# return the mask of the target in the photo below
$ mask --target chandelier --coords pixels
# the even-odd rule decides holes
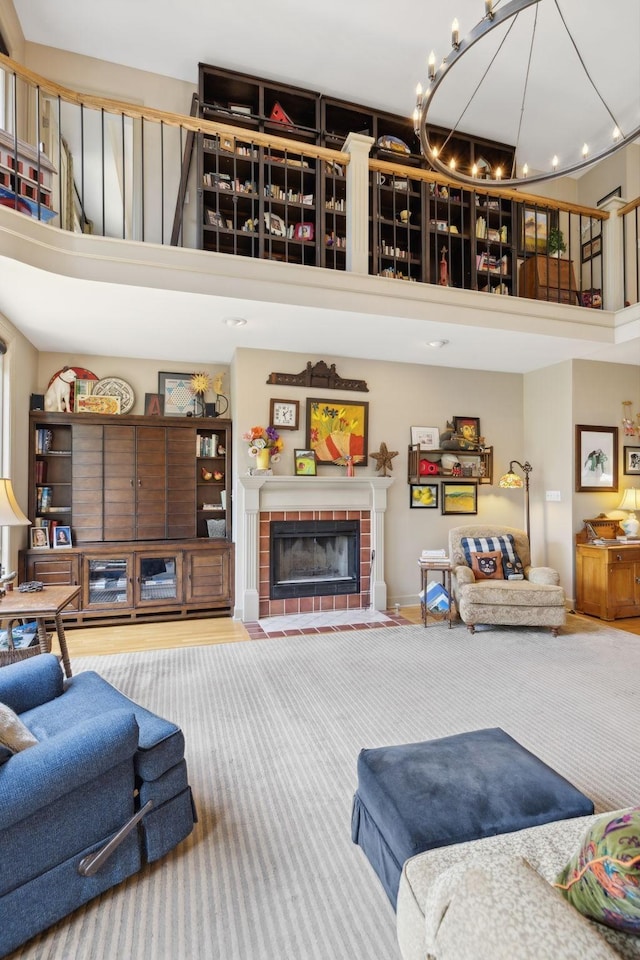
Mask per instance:
[[[511,0],[505,3],[484,0],[484,18],[463,38],[457,18],[452,22],[451,49],[438,67],[434,50],[428,58],[428,79],[425,91],[418,83],[413,124],[424,155],[434,168],[456,182],[473,186],[480,177],[501,187],[522,186],[573,174],[605,158],[640,136],[638,92],[631,90],[625,103],[612,105],[611,79],[617,68],[600,50],[599,56],[585,39],[584,22],[595,18],[583,8],[579,10],[572,31],[559,0]],[[512,130],[504,140],[516,148],[510,170],[483,162],[465,169],[455,156],[456,133],[489,117],[501,119],[507,112],[507,102],[516,106],[512,113]],[[549,128],[579,129],[575,145],[561,152],[550,143],[548,159],[535,165],[523,154],[522,131],[534,124],[536,144],[550,138]],[[438,90],[457,118],[442,143],[442,125],[436,132],[433,114]],[[559,72],[573,71],[570,83],[554,88],[552,78]],[[470,70],[463,76],[453,70],[465,55]],[[621,26],[610,7],[606,10],[620,37]],[[562,71],[558,69],[557,51],[562,50]],[[554,109],[558,112],[556,121],[551,120]]]

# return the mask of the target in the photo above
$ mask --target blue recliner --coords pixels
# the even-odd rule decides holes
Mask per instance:
[[[65,682],[56,656],[40,655],[0,669],[0,702],[12,707],[39,742],[0,764],[0,956],[5,955],[76,908],[168,852],[191,832],[196,818],[184,757],[184,738],[180,728],[134,703],[94,672],[82,672]]]

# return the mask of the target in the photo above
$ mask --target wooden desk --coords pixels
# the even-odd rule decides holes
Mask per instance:
[[[51,645],[46,626],[46,619],[54,619],[66,677],[71,678],[72,673],[61,615],[62,609],[79,594],[81,587],[76,585],[46,586],[40,591],[31,593],[16,590],[8,592],[0,602],[0,619],[35,619],[37,626],[37,634],[41,653],[51,653]]]
[[[520,267],[518,292],[519,296],[531,299],[544,300],[576,305],[578,301],[577,290],[572,260],[539,255],[535,255],[525,259]]]

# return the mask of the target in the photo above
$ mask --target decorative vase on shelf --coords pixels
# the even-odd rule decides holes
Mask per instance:
[[[269,469],[271,452],[269,448],[265,447],[257,451],[255,460],[256,462],[256,469]]]

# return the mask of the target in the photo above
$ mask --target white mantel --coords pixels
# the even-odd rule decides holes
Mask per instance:
[[[259,619],[259,516],[261,511],[330,510],[369,510],[371,515],[371,548],[374,559],[371,576],[371,601],[373,609],[386,610],[387,590],[384,578],[384,515],[387,503],[387,491],[394,478],[357,475],[353,477],[306,477],[261,475],[238,477],[236,512],[236,597],[235,617],[247,622]]]

